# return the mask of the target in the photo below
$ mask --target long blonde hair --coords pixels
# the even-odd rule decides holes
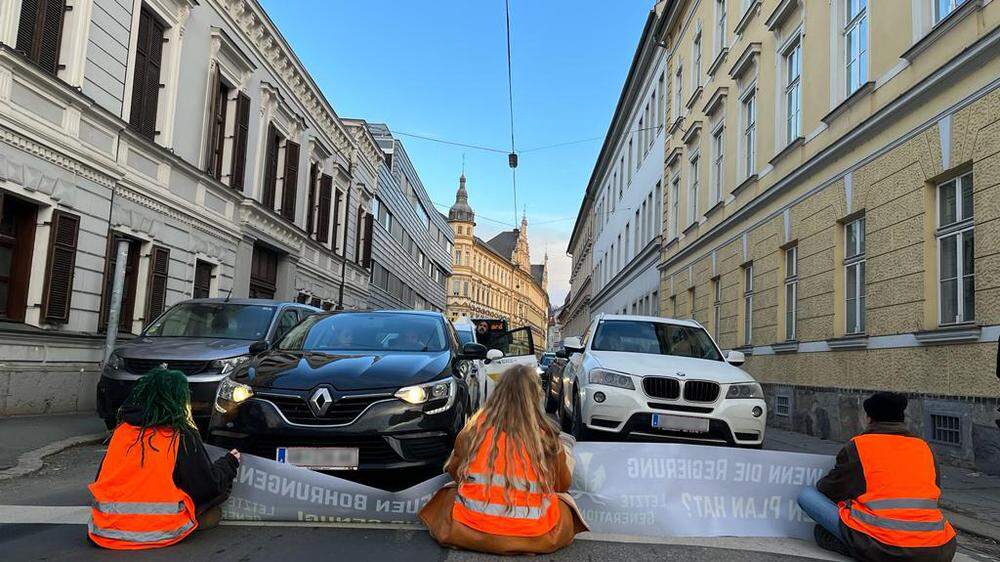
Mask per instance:
[[[469,453],[458,469],[459,483],[467,480],[470,468],[486,438],[490,435],[488,466],[493,472],[499,451],[498,442],[501,436],[505,437],[504,458],[504,496],[509,508],[511,483],[516,480],[512,471],[517,460],[533,469],[543,492],[550,493],[553,489],[556,476],[556,467],[550,462],[556,458],[559,448],[559,431],[554,422],[543,411],[541,401],[543,395],[536,370],[526,365],[515,365],[501,374],[494,390],[482,408],[467,424],[465,431],[471,433]],[[488,478],[487,487],[491,487],[493,478]]]

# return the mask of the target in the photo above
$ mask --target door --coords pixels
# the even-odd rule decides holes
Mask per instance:
[[[35,206],[13,196],[6,196],[0,191],[0,269],[0,319],[20,322],[24,322],[27,302],[28,284],[30,274],[37,215],[37,210]]]
[[[249,298],[256,298],[271,299],[275,298],[277,280],[278,264],[279,257],[277,253],[256,244],[253,252],[251,266],[249,292]]]
[[[493,338],[489,348],[500,350],[504,356],[490,362],[484,366],[485,376],[481,382],[483,401],[491,393],[496,381],[503,371],[514,365],[523,364],[535,369],[538,365],[530,327],[523,327],[499,334]]]

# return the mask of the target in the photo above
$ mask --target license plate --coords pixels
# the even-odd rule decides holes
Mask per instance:
[[[652,426],[658,429],[694,433],[709,433],[709,428],[710,420],[706,418],[700,418],[681,416],[658,414],[652,414]]]
[[[276,451],[276,462],[319,470],[357,470],[359,461],[359,448],[331,447],[278,447]]]

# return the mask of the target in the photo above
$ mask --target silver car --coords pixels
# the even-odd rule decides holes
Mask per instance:
[[[210,418],[219,381],[259,353],[268,349],[303,319],[323,311],[309,305],[261,299],[234,299],[213,298],[187,300],[172,306],[151,323],[140,335],[117,346],[104,368],[97,389],[97,411],[110,429],[115,425],[119,408],[128,396],[135,381],[152,369],[162,365],[181,371],[188,377],[192,398],[192,413],[199,427],[205,427]]]

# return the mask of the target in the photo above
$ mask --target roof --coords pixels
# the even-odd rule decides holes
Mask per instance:
[[[498,234],[484,243],[490,246],[493,250],[509,259],[513,257],[519,235],[519,229],[504,231]]]
[[[701,328],[701,324],[693,320],[688,320],[657,316],[632,315],[610,314],[603,313],[598,315],[597,319],[601,321],[606,320],[637,321],[641,321],[665,323]]]
[[[219,304],[223,303],[237,305],[254,305],[271,306],[294,305],[299,307],[316,308],[305,304],[282,300],[270,299],[246,298],[231,298],[219,297],[217,298],[208,298],[188,299],[175,304],[192,303],[215,303]]]
[[[531,275],[539,285],[544,285],[545,265],[543,264],[531,264]]]

